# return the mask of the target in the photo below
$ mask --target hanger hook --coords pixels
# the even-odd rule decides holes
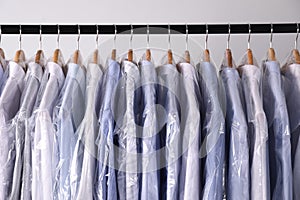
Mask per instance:
[[[99,45],[98,46],[99,34],[99,27],[97,23],[96,25],[96,49],[98,49]]]
[[[130,36],[130,49],[132,49],[132,45],[133,33],[133,26],[131,23],[130,27],[131,25]]]
[[[249,49],[250,49],[250,45],[251,33],[251,25],[250,22],[248,26],[249,28],[248,42],[248,46],[247,44],[248,48]]]
[[[230,44],[231,30],[231,26],[229,22],[228,27],[228,31],[227,44],[227,49],[230,49]]]
[[[19,48],[21,51],[22,43],[21,45],[22,41],[22,27],[20,23],[19,28]]]
[[[271,22],[271,28],[270,41],[270,48],[273,48],[273,25]]]
[[[188,36],[189,38],[188,31],[188,25],[186,23],[186,49],[188,52],[189,47],[188,49]]]
[[[60,27],[58,23],[57,25],[58,30],[57,35],[57,49],[59,49],[60,35]]]
[[[80,40],[80,26],[78,23],[78,32],[77,45],[77,50],[79,50]]]
[[[297,31],[295,41],[295,49],[297,49],[298,44],[299,30],[299,23],[297,23]]]
[[[150,47],[149,43],[150,45],[150,39],[149,35],[150,31],[149,28],[149,24],[147,24],[147,49],[151,48]]]
[[[208,47],[207,45],[208,43],[208,24],[206,24],[206,31],[205,44],[205,49],[209,48]]]
[[[42,26],[40,23],[39,35],[40,33],[39,38],[39,48],[41,51],[42,47]]]
[[[116,49],[116,43],[117,31],[117,27],[115,23],[114,25],[114,38],[113,49]]]
[[[171,49],[171,33],[170,24],[168,24],[168,49]]]

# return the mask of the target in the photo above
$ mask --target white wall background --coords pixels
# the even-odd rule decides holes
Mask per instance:
[[[196,0],[175,1],[167,0],[153,0],[149,1],[139,0],[121,0],[107,1],[99,0],[53,0],[49,1],[35,0],[2,0],[0,3],[0,24],[14,23],[15,24],[25,23],[29,24],[33,23],[42,24],[51,23],[55,24],[60,23],[82,24],[123,23],[150,23],[154,24],[159,23],[229,23],[259,23],[300,22],[300,0],[288,0],[284,1],[280,0],[230,0],[222,1],[212,0],[208,1]],[[278,60],[282,62],[290,51],[294,46],[295,34],[274,34],[273,45],[276,51]],[[209,35],[209,48],[213,59],[218,66],[221,62],[226,45],[227,35]],[[251,47],[259,63],[264,58],[269,47],[269,39],[270,35],[260,34],[253,34],[251,38]],[[230,44],[235,60],[238,61],[244,53],[247,47],[247,35],[232,35]],[[2,35],[2,40],[1,47],[5,50],[7,58],[12,58],[15,52],[18,48],[18,35]],[[61,35],[60,46],[64,54],[66,61],[76,48],[77,35]],[[194,62],[198,62],[204,43],[204,39],[205,35],[190,35],[190,49]],[[25,51],[27,57],[33,56],[38,47],[39,35],[23,35],[22,40],[22,46]],[[95,36],[91,35],[82,35],[80,41],[80,48],[84,58],[92,52],[95,47]],[[113,35],[105,36],[100,36],[100,49],[103,62],[109,54],[113,45]],[[43,35],[43,49],[48,57],[52,55],[53,51],[56,47],[56,35]],[[174,53],[183,54],[185,47],[185,35],[172,35],[171,44]],[[150,46],[160,48],[166,49],[168,45],[167,40],[167,35],[150,35]],[[117,45],[118,53],[126,52],[129,46],[129,35],[125,35],[117,37]],[[139,48],[146,47],[146,36],[140,35],[133,37],[133,48]],[[159,64],[161,55],[157,55],[155,58],[156,63]],[[137,52],[137,58],[139,57],[142,52]]]

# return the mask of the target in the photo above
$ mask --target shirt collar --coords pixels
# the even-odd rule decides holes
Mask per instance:
[[[34,77],[40,82],[42,78],[43,74],[43,71],[42,66],[34,62],[30,62],[28,65],[28,70],[27,74],[30,73],[30,75]]]

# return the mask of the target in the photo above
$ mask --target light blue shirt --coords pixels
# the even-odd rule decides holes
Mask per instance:
[[[99,127],[97,117],[96,102],[100,100],[97,98],[100,86],[101,86],[103,72],[98,64],[89,63],[87,67],[87,71],[85,85],[86,85],[85,96],[85,107],[82,101],[82,108],[85,108],[84,117],[78,128],[76,132],[76,136],[77,138],[71,165],[70,169],[71,199],[93,199],[94,191],[95,188],[94,183],[96,178],[95,167],[97,152],[97,147],[95,142]]]
[[[180,112],[179,114],[180,106],[180,97],[178,92],[180,85],[180,75],[176,69],[176,66],[171,64],[167,64],[156,68],[157,72],[159,86],[158,87],[158,102],[164,109],[165,113],[158,115],[157,121],[161,122],[164,125],[160,132],[162,145],[165,151],[161,158],[161,162],[165,162],[165,168],[161,171],[162,175],[161,176],[164,182],[160,183],[161,185],[161,193],[160,195],[162,199],[173,200],[178,199],[179,195],[179,185],[180,165],[181,147],[180,120]]]
[[[116,178],[114,162],[115,156],[115,149],[113,143],[113,133],[115,126],[115,121],[113,113],[113,104],[112,99],[115,94],[118,83],[120,76],[120,67],[119,63],[113,60],[109,59],[106,65],[108,65],[103,78],[103,83],[101,89],[101,105],[99,115],[99,133],[96,142],[98,146],[97,174],[96,183],[96,195],[98,199],[117,200],[117,182]]]
[[[187,63],[179,63],[176,68],[181,72],[180,79],[180,88],[179,92],[181,109],[180,110],[181,116],[180,125],[180,129],[182,140],[182,147],[181,167],[179,185],[179,199],[190,199],[197,200],[201,199],[200,170],[200,160],[199,153],[201,141],[201,132],[200,109],[200,105],[198,99],[200,96],[200,92],[197,78],[197,74],[195,68],[191,64]]]
[[[300,182],[300,136],[299,138],[300,132],[300,100],[299,102],[300,96],[300,64],[290,64],[281,69],[282,71],[284,83],[286,102],[289,118],[291,134],[292,161],[293,175],[293,199],[298,200],[300,199],[300,192],[299,188]]]
[[[117,174],[118,192],[118,199],[122,200],[125,199],[137,200],[139,191],[139,185],[137,153],[138,152],[137,145],[137,119],[139,119],[139,116],[135,114],[134,110],[139,108],[140,94],[138,90],[137,86],[140,82],[140,77],[139,70],[136,64],[133,63],[126,60],[123,60],[121,70],[122,76],[119,81],[113,99],[113,110],[114,118],[116,123],[115,127],[114,134],[118,141],[117,163],[116,165],[118,170]]]
[[[60,94],[59,99],[54,112],[53,120],[57,127],[57,131],[59,150],[59,162],[58,166],[59,174],[59,180],[57,184],[59,188],[58,191],[58,198],[66,200],[71,199],[70,174],[71,162],[76,142],[76,137],[75,133],[77,129],[83,118],[85,110],[85,80],[86,76],[84,67],[74,63],[68,63],[68,70],[65,82],[62,90]]]
[[[32,169],[32,200],[38,200],[42,199],[45,200],[50,200],[57,199],[57,187],[58,171],[59,153],[58,148],[57,133],[52,120],[53,110],[57,102],[59,95],[64,83],[65,77],[62,70],[62,67],[56,63],[52,62],[48,62],[46,66],[46,70],[44,74],[43,79],[46,83],[44,86],[42,82],[41,90],[43,91],[41,100],[39,104],[39,109],[36,110],[35,129],[33,137],[32,166],[34,166]]]
[[[200,107],[202,122],[202,142],[200,150],[201,164],[203,169],[202,173],[202,200],[218,199],[222,199],[223,195],[223,170],[225,151],[225,121],[223,112],[222,107],[222,99],[221,92],[222,88],[219,82],[215,67],[212,63],[208,62],[203,62],[197,65],[199,75],[199,84],[201,93],[201,97],[200,101],[201,109]]]
[[[33,107],[35,102],[40,85],[43,73],[42,66],[34,62],[29,62],[27,71],[25,79],[26,81],[24,90],[22,93],[21,103],[19,111],[17,115],[15,116],[16,128],[15,136],[16,140],[16,159],[14,169],[12,190],[11,194],[10,199],[31,199],[31,142],[31,137],[28,132],[29,118],[32,114]]]
[[[248,135],[250,142],[250,163],[251,185],[251,192],[250,199],[256,199],[265,200],[270,199],[269,184],[269,163],[268,148],[267,144],[268,140],[268,128],[267,121],[263,107],[262,90],[261,86],[262,82],[262,76],[261,69],[254,65],[244,65],[240,66],[243,91],[244,96],[246,105],[246,109],[248,126]]]
[[[16,155],[16,145],[15,134],[16,126],[14,118],[18,111],[20,106],[21,98],[25,83],[24,79],[25,77],[25,72],[23,68],[18,64],[12,61],[10,61],[8,66],[9,70],[9,77],[5,86],[2,94],[0,98],[0,140],[1,138],[0,152],[0,199],[8,199],[11,193],[13,178],[13,172],[15,163]]]
[[[227,199],[232,200],[239,200],[241,199],[246,200],[250,199],[250,173],[249,152],[248,131],[245,111],[244,110],[244,101],[242,91],[241,79],[236,69],[224,66],[222,66],[221,75],[226,94],[226,136],[228,143],[226,150],[227,154],[226,159],[227,159],[226,190],[226,195]]]

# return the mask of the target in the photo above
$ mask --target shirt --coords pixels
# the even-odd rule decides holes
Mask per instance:
[[[8,61],[3,61],[3,65],[0,61],[0,97],[2,92],[2,91],[4,88],[6,82],[8,78],[9,72],[8,73],[9,69],[8,71],[9,68],[5,65],[7,65]]]
[[[35,199],[40,200],[40,199],[47,200],[57,199],[57,187],[55,184],[58,177],[58,171],[57,166],[59,159],[58,146],[57,135],[52,119],[53,113],[53,109],[56,105],[59,94],[63,86],[65,78],[61,66],[56,63],[52,62],[48,62],[46,66],[46,70],[44,74],[45,79],[46,83],[42,97],[39,105],[39,109],[36,110],[35,129],[33,140],[32,163],[33,168],[32,173],[32,199],[35,200]]]
[[[138,151],[137,146],[137,121],[139,116],[135,114],[135,109],[139,109],[140,94],[137,87],[140,83],[140,76],[139,71],[136,64],[133,63],[126,60],[122,61],[121,73],[122,75],[118,83],[113,99],[113,112],[116,123],[115,127],[114,134],[117,139],[117,163],[116,165],[118,170],[117,174],[118,192],[118,199],[122,200],[125,199],[129,199],[133,200],[138,199],[139,187],[138,167],[137,154]]]
[[[293,172],[293,199],[298,200],[300,199],[300,191],[298,187],[300,183],[300,145],[299,141],[300,129],[300,103],[298,100],[300,97],[300,64],[290,64],[282,68],[283,79],[284,81],[284,88],[288,113],[291,133],[292,164]]]
[[[225,138],[224,134],[225,130],[225,121],[223,112],[222,107],[222,100],[221,91],[222,89],[217,76],[216,70],[212,63],[208,62],[203,62],[197,65],[199,76],[199,83],[201,95],[200,102],[201,107],[200,109],[202,122],[202,133],[201,138],[202,142],[200,150],[200,157],[202,158],[201,162],[203,171],[202,178],[202,199],[210,200],[211,199],[222,199],[223,193],[223,170],[225,150]]]
[[[12,188],[13,174],[14,167],[16,155],[16,150],[15,131],[16,127],[14,118],[18,111],[20,106],[21,97],[24,87],[25,82],[24,80],[25,76],[25,72],[22,67],[17,63],[10,61],[8,66],[9,70],[9,77],[5,86],[2,94],[0,98],[0,140],[1,138],[0,152],[0,199],[7,199],[9,196]]]
[[[226,95],[226,130],[225,134],[226,136],[228,146],[226,148],[227,152],[227,156],[226,195],[227,199],[232,200],[236,199],[237,200],[243,199],[245,200],[250,199],[250,177],[249,158],[248,131],[246,118],[246,114],[244,108],[244,101],[243,97],[242,90],[241,80],[237,71],[235,68],[231,68],[226,66],[222,66],[221,75]]]
[[[245,100],[248,126],[248,135],[250,143],[250,163],[251,185],[251,199],[258,199],[265,200],[270,198],[269,189],[269,170],[268,163],[269,163],[267,147],[268,137],[268,129],[266,117],[263,108],[263,103],[261,89],[261,85],[262,77],[261,70],[257,66],[253,65],[244,65],[240,67],[242,72],[241,77],[242,81],[243,92]]]
[[[15,139],[16,137],[16,159],[14,168],[13,179],[13,184],[10,199],[20,199],[22,188],[22,199],[31,199],[31,162],[30,154],[31,148],[30,144],[31,138],[28,131],[28,126],[29,122],[28,120],[32,113],[33,108],[37,95],[41,81],[43,73],[42,66],[34,62],[30,62],[28,65],[28,70],[27,70],[25,79],[26,81],[24,90],[22,94],[21,102],[19,112],[15,117],[16,125]]]
[[[162,179],[160,194],[160,199],[174,200],[178,199],[179,193],[179,185],[180,163],[181,150],[180,117],[180,100],[180,96],[178,95],[179,83],[179,77],[180,77],[175,65],[169,64],[157,67],[158,85],[158,104],[162,106],[164,112],[160,113],[158,117],[157,121],[161,122],[164,126],[160,131],[161,141],[164,151],[159,158],[163,163],[162,167],[164,167],[161,173],[161,181]]]
[[[76,138],[75,133],[77,129],[83,118],[85,110],[85,76],[86,76],[84,67],[74,63],[68,63],[68,70],[65,82],[61,92],[59,98],[58,102],[56,106],[55,113],[53,121],[57,126],[57,131],[59,150],[59,174],[58,193],[59,199],[65,199],[63,200],[71,199],[70,178],[70,174],[71,162],[76,142]]]
[[[200,170],[200,162],[199,153],[201,141],[201,132],[200,111],[200,107],[198,99],[200,96],[200,92],[195,67],[188,63],[179,63],[177,67],[181,73],[180,80],[180,88],[179,92],[181,109],[180,108],[181,116],[180,129],[182,140],[182,150],[181,167],[179,185],[179,199],[192,199],[197,200],[201,199]]]
[[[159,165],[159,161],[156,153],[158,149],[159,145],[159,136],[158,131],[162,128],[157,121],[157,109],[159,109],[156,104],[157,104],[157,75],[155,69],[155,67],[152,62],[146,60],[142,60],[139,64],[141,77],[142,98],[141,115],[141,129],[143,129],[139,132],[143,134],[140,137],[141,141],[142,161],[141,163],[142,167],[142,172],[141,195],[141,199],[145,199],[158,200],[159,198]]]
[[[292,199],[292,177],[291,154],[290,133],[289,120],[286,103],[282,86],[281,81],[280,66],[278,62],[274,61],[266,61],[263,65],[264,74],[263,75],[263,100],[264,110],[267,118],[268,124],[269,149],[270,175],[270,190],[272,199],[276,199],[280,200],[287,199]]]
[[[101,105],[99,115],[99,131],[98,136],[96,142],[98,146],[98,159],[96,164],[97,166],[96,195],[98,199],[117,200],[117,183],[115,169],[116,169],[114,161],[115,157],[113,138],[113,134],[115,126],[115,122],[113,112],[113,104],[112,99],[115,94],[118,83],[120,76],[120,67],[119,63],[113,60],[109,59],[107,63],[107,68],[104,74],[103,81],[101,88]]]
[[[96,102],[100,100],[97,99],[97,94],[100,92],[99,87],[101,86],[102,78],[103,73],[98,64],[89,63],[87,69],[87,78],[84,84],[86,84],[85,99],[86,106],[85,107],[84,117],[77,130],[76,135],[77,139],[74,154],[70,168],[71,192],[72,195],[70,199],[93,199],[94,188],[95,174],[95,169],[97,153],[97,148],[95,142],[99,127],[98,122],[96,106]],[[82,106],[85,104],[82,102]]]

